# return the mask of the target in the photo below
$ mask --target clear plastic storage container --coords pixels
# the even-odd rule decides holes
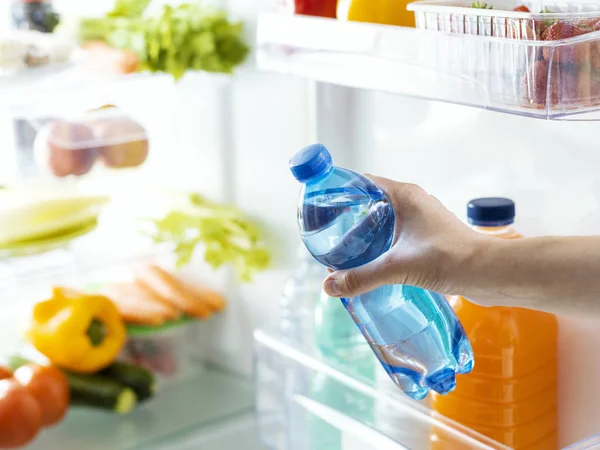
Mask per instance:
[[[149,149],[149,144],[146,131],[142,125],[119,108],[113,105],[106,105],[79,115],[47,119],[43,123],[33,120],[29,121],[37,131],[34,143],[35,160],[39,169],[56,177],[82,176],[100,166],[110,169],[121,169],[139,167],[147,160]]]
[[[476,58],[481,62],[473,68],[480,69],[486,65],[498,79],[498,88],[508,103],[526,108],[569,111],[580,108],[600,106],[600,80],[597,74],[600,64],[600,2],[539,2],[504,0],[478,1],[474,3],[462,1],[427,1],[410,3],[407,8],[415,12],[417,28],[464,35],[494,37],[536,42],[535,44],[517,43],[513,44],[491,41],[486,46],[489,50],[477,56],[472,50],[466,62]],[[473,76],[467,72],[464,76]]]
[[[373,89],[514,113],[534,117],[557,119],[597,110],[600,106],[600,80],[596,74],[600,64],[600,32],[592,32],[575,37],[552,41],[511,39],[429,31],[408,28],[288,16],[283,14],[263,15],[259,23],[258,42],[259,47],[258,62],[262,69],[360,88]]]
[[[127,341],[119,356],[120,360],[144,367],[151,371],[162,384],[180,381],[198,373],[202,366],[198,364],[199,349],[206,340],[206,329],[203,323],[189,322],[183,322],[178,324],[160,329],[154,330],[137,327],[129,327]]]
[[[478,0],[474,2],[457,0],[425,0],[410,3],[407,8],[415,13],[417,28],[460,34],[509,38],[513,39],[555,41],[569,38],[600,30],[600,2],[560,2],[505,0]]]

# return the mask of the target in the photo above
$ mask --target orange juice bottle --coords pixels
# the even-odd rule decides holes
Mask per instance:
[[[479,306],[461,297],[456,296],[449,299],[473,347],[475,365],[471,374],[462,378],[453,392],[444,396],[436,395],[432,396],[432,408],[437,412],[501,443],[517,450],[558,449],[557,430],[557,341],[558,331],[557,318],[551,314],[519,308],[499,307],[490,308]],[[468,206],[469,223],[479,232],[500,238],[512,239],[521,237],[512,226],[515,215],[515,205],[512,200],[501,198],[484,198],[471,201]],[[431,439],[431,449],[445,449],[443,432],[433,429]]]

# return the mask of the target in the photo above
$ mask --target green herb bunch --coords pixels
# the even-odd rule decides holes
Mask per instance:
[[[78,25],[78,37],[80,41],[100,40],[112,47],[132,51],[141,59],[141,69],[153,72],[165,72],[170,74],[177,80],[188,70],[198,70],[231,74],[234,68],[243,63],[249,53],[249,48],[242,39],[243,27],[242,22],[231,22],[224,11],[197,3],[182,4],[177,6],[163,5],[156,13],[146,14],[150,0],[117,0],[114,9],[102,18],[82,18]]]

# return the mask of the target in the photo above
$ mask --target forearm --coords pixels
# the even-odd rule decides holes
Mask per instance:
[[[600,237],[542,237],[511,240],[489,238],[478,241],[472,256],[457,276],[456,290],[462,295],[484,305],[517,306],[541,310],[557,314],[592,316],[600,317]]]

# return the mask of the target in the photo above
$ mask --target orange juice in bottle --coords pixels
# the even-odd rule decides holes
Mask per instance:
[[[515,449],[537,449],[554,450],[558,448],[557,435],[557,346],[558,327],[556,317],[550,314],[521,308],[497,307],[490,308],[479,306],[461,297],[456,296],[449,299],[472,344],[475,363],[472,373],[462,378],[453,392],[444,396],[432,395],[432,408],[437,412],[501,443]],[[483,198],[471,201],[468,206],[469,223],[479,232],[500,238],[512,239],[521,237],[513,227],[516,206],[511,200],[502,198]],[[431,439],[431,449],[445,449],[443,435],[439,430],[433,429]]]

